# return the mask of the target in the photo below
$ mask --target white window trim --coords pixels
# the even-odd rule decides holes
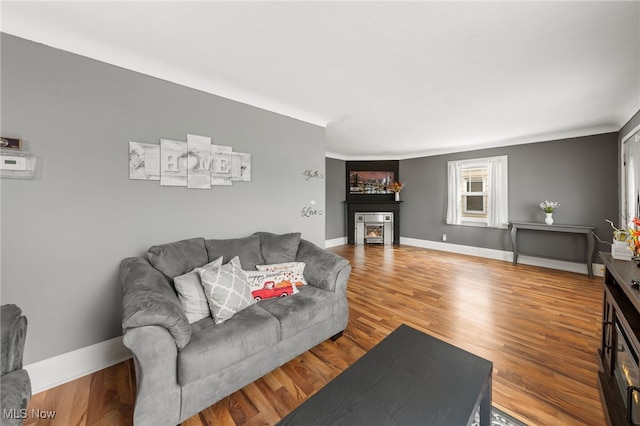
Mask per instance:
[[[480,217],[476,218],[472,217],[462,217],[460,225],[473,226],[477,226],[486,227],[487,225],[487,219],[485,218]]]
[[[508,156],[502,156],[448,162],[448,198],[446,223],[452,225],[461,225],[491,227],[504,229],[508,228]],[[463,169],[482,168],[489,166],[488,177],[488,190],[489,204],[486,218],[475,218],[463,217],[462,197],[464,192],[460,185]]]
[[[628,133],[621,139],[620,160],[621,167],[620,178],[621,195],[620,206],[621,215],[619,227],[627,227],[632,218],[638,216],[639,207],[637,204],[638,193],[640,192],[639,185],[640,178],[638,178],[639,168],[637,165],[637,158],[640,153],[638,153],[637,145],[640,141],[640,124]]]

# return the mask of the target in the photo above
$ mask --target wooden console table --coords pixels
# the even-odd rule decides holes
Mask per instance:
[[[513,252],[513,264],[516,265],[518,255],[516,235],[518,229],[523,229],[540,231],[557,232],[581,234],[586,236],[588,245],[586,255],[586,261],[588,269],[588,276],[593,279],[592,260],[595,253],[595,240],[593,234],[594,226],[554,224],[550,225],[542,223],[518,222],[511,222],[511,236]]]

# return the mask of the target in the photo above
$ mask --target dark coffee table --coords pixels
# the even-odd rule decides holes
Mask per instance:
[[[381,342],[279,422],[278,425],[407,425],[462,426],[472,423],[476,411],[480,408],[480,425],[490,425],[491,411],[492,362],[479,357],[405,325],[401,325]]]

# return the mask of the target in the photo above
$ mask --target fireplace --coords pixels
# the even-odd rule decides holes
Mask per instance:
[[[393,244],[394,232],[394,212],[355,212],[355,244]]]
[[[394,194],[390,189],[390,185],[395,182],[400,182],[399,160],[387,160],[383,161],[346,161],[346,170],[345,188],[346,197],[345,204],[346,210],[347,244],[385,244],[396,245],[400,243],[400,206],[403,201],[396,201]]]
[[[400,224],[400,219],[399,208],[402,201],[365,202],[363,201],[356,202],[346,201],[347,239],[348,244],[399,244]],[[366,241],[364,238],[365,232],[364,224],[366,219],[367,225],[382,225],[383,240]],[[370,238],[376,238],[376,235],[370,235]],[[375,229],[369,228],[375,233]]]

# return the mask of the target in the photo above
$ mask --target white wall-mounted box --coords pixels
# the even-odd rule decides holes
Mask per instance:
[[[30,153],[24,152],[10,152],[6,150],[0,150],[0,178],[25,179],[34,179],[36,175],[36,169],[37,163],[36,156]]]

